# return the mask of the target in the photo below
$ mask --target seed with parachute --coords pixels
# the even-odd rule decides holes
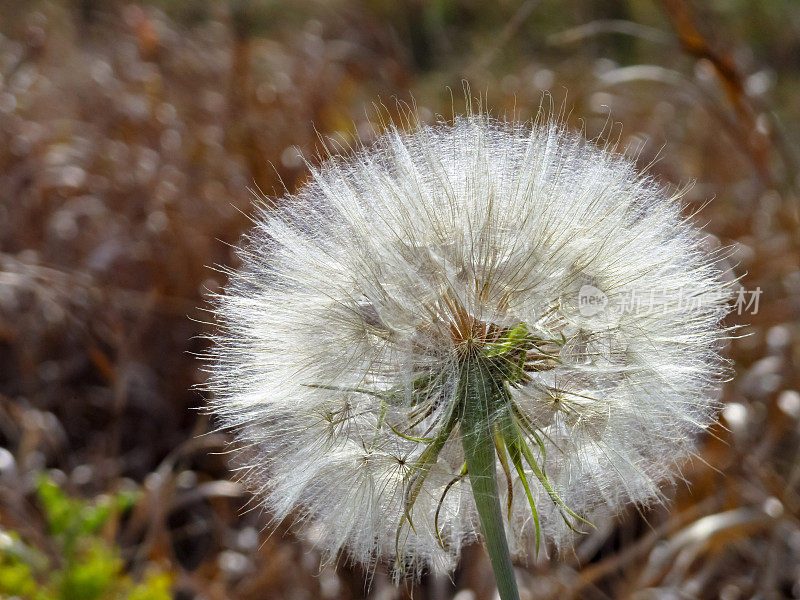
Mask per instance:
[[[242,264],[216,302],[217,331],[209,358],[211,410],[239,439],[243,476],[276,523],[289,516],[314,525],[320,547],[333,559],[341,554],[373,567],[384,560],[394,564],[397,576],[453,569],[464,545],[483,537],[504,599],[518,597],[511,558],[536,555],[540,548],[568,548],[577,534],[614,515],[629,502],[646,504],[662,500],[661,483],[672,481],[700,433],[716,419],[718,386],[726,366],[719,354],[726,332],[720,323],[728,308],[723,254],[707,250],[703,234],[682,214],[680,196],[638,171],[630,160],[543,117],[531,124],[503,122],[472,113],[449,122],[389,129],[373,144],[321,161],[299,192],[262,207],[239,252]],[[633,299],[657,299],[648,309]]]

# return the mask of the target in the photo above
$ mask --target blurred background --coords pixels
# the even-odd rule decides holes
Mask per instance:
[[[580,539],[573,553],[560,560],[541,559],[518,565],[523,598],[721,598],[800,598],[800,169],[800,4],[795,0],[496,0],[417,0],[162,0],[135,4],[114,0],[0,0],[0,597],[45,600],[209,600],[397,598],[479,600],[493,595],[492,572],[480,548],[470,548],[452,579],[432,577],[395,589],[381,568],[373,576],[345,561],[320,567],[312,533],[283,525],[271,536],[262,531],[266,520],[240,489],[227,465],[225,436],[210,432],[202,394],[192,388],[205,377],[194,355],[204,349],[206,293],[225,284],[213,265],[236,266],[231,246],[248,227],[254,189],[275,196],[301,185],[307,171],[298,153],[314,156],[321,135],[345,141],[373,136],[380,112],[399,115],[398,103],[415,101],[423,121],[462,110],[464,79],[497,116],[533,117],[543,101],[566,109],[568,123],[592,136],[616,139],[663,181],[679,186],[693,181],[685,207],[719,244],[733,246],[736,271],[747,291],[761,289],[759,304],[729,318],[743,328],[729,349],[737,373],[725,388],[723,417],[684,472],[685,482],[668,491],[672,506],[628,511],[619,521]]]

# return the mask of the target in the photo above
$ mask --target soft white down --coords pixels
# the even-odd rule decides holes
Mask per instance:
[[[523,462],[524,480],[498,449],[497,476],[511,552],[519,557],[534,554],[537,514],[543,539],[556,548],[568,546],[578,530],[603,522],[630,502],[645,504],[661,500],[660,485],[674,477],[716,415],[719,383],[726,363],[719,357],[728,292],[720,257],[704,249],[704,236],[682,213],[680,197],[638,171],[630,160],[568,131],[552,120],[535,124],[507,123],[475,114],[405,132],[392,127],[372,145],[322,162],[298,193],[276,200],[277,209],[262,205],[239,254],[243,263],[215,304],[217,328],[209,358],[211,410],[240,443],[241,474],[276,523],[288,517],[312,526],[319,546],[333,557],[343,555],[371,566],[388,560],[400,574],[452,570],[464,545],[478,538],[478,519],[467,475],[458,424],[452,418],[464,356],[475,355],[510,367],[498,374],[523,437],[544,478]],[[423,455],[443,430],[449,434],[433,460]]]

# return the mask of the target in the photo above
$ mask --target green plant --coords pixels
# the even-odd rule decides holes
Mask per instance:
[[[128,510],[135,504],[136,494],[124,491],[113,496],[100,496],[92,501],[70,498],[48,475],[42,474],[38,477],[36,489],[37,502],[43,513],[46,525],[46,549],[26,544],[16,532],[0,530],[0,597],[16,597],[34,600],[169,600],[172,580],[168,573],[156,571],[149,573],[141,582],[136,582],[126,572],[119,548],[107,542],[100,533],[102,528],[114,518]]]

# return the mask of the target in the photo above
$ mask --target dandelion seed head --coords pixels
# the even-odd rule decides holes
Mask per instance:
[[[513,425],[530,456],[517,471],[513,450],[497,455],[497,483],[505,510],[505,530],[513,554],[531,555],[539,519],[542,536],[552,548],[567,548],[575,538],[573,514],[600,523],[630,503],[648,504],[662,499],[661,484],[671,482],[718,411],[717,393],[725,365],[720,355],[728,294],[720,256],[704,250],[702,233],[682,215],[680,199],[619,154],[547,120],[530,125],[497,121],[483,114],[470,115],[404,132],[392,127],[371,146],[321,162],[301,190],[278,201],[278,209],[262,207],[240,251],[242,264],[216,302],[218,327],[210,357],[211,411],[236,435],[246,459],[243,475],[273,519],[313,524],[318,545],[332,557],[344,554],[369,566],[388,559],[402,573],[452,570],[463,546],[477,539],[478,517],[465,469],[457,393],[465,364],[480,364],[499,385],[487,410],[488,418]],[[624,306],[631,297],[658,299],[657,309],[643,310]],[[584,303],[586,290],[598,291],[590,311]]]

